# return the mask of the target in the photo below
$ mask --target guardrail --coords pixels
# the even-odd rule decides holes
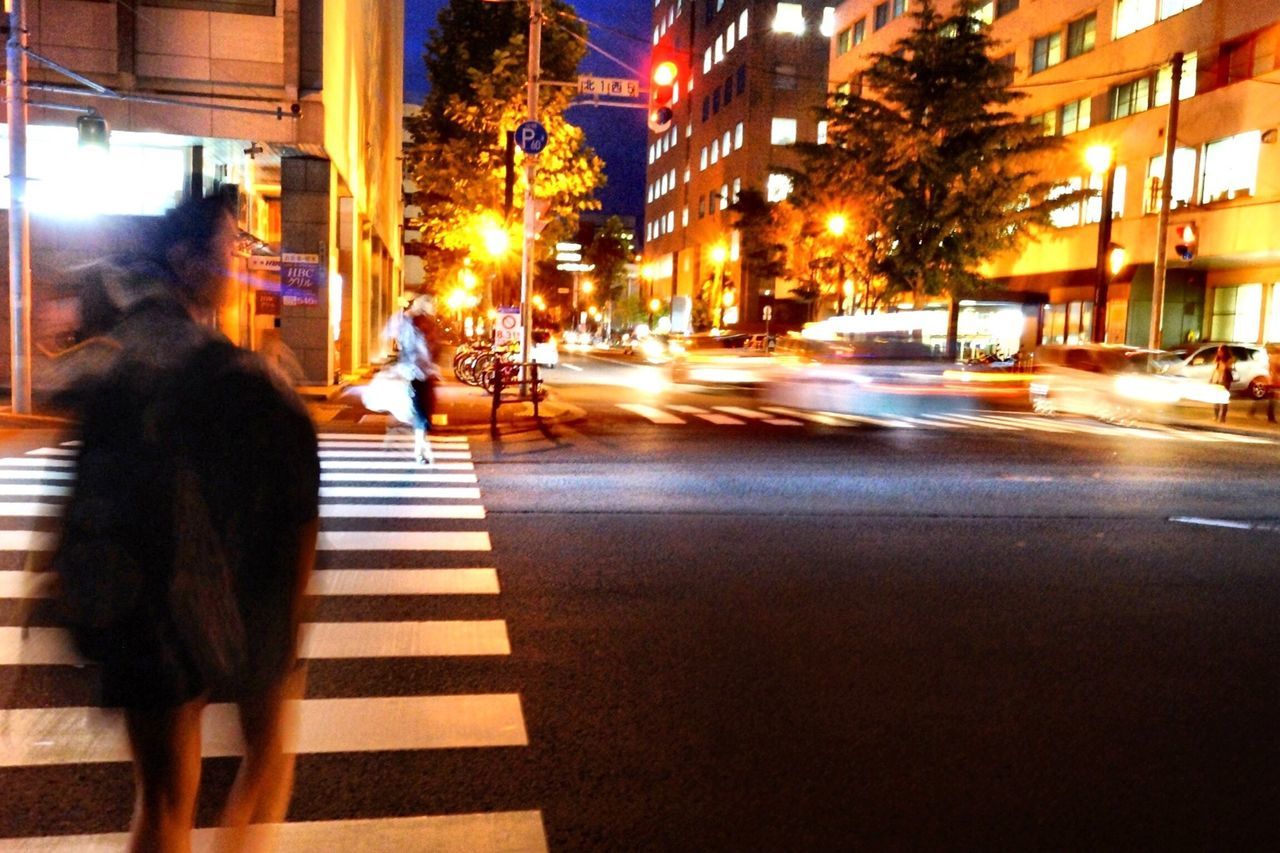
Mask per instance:
[[[545,394],[537,362],[519,362],[499,360],[494,369],[491,413],[490,420],[491,429],[496,429],[499,407],[506,403],[524,402],[527,398],[532,400],[535,420],[541,421],[539,404]],[[503,398],[503,390],[519,385],[521,390],[519,396]]]

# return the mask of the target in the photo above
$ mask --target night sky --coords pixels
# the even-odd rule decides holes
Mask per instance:
[[[643,192],[647,135],[644,110],[607,108],[572,107],[567,116],[586,130],[589,143],[605,162],[608,184],[599,194],[604,212],[633,216],[639,221],[643,212]],[[579,14],[589,22],[589,37],[592,43],[637,69],[646,70],[650,43],[652,3],[648,0],[577,0],[573,4]],[[405,95],[407,103],[421,103],[427,86],[422,55],[428,32],[435,24],[440,9],[447,5],[447,0],[405,0]],[[629,77],[631,73],[595,51],[590,51],[582,65],[582,72],[605,77]]]

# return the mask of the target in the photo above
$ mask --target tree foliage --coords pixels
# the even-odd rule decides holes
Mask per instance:
[[[475,228],[485,216],[502,215],[504,209],[506,132],[515,129],[526,117],[528,3],[487,3],[480,0],[450,0],[428,37],[424,56],[431,88],[420,114],[407,122],[412,141],[406,153],[410,173],[417,186],[415,201],[422,210],[418,223],[427,252],[424,259],[430,274],[449,266],[479,243]],[[604,182],[603,163],[585,143],[583,131],[564,120],[563,113],[573,95],[563,87],[544,85],[539,90],[539,119],[548,131],[549,143],[538,156],[535,194],[547,222],[540,245],[551,246],[573,232],[579,212],[599,207],[592,195]],[[575,80],[579,63],[585,53],[585,29],[564,0],[545,0],[542,45],[542,79],[549,81]],[[512,247],[519,247],[525,185],[522,152],[516,151],[512,218],[508,222]]]
[[[632,262],[630,241],[627,236],[626,229],[621,219],[611,215],[595,233],[584,254],[584,260],[595,267],[592,275],[604,292],[612,296],[617,289],[625,284],[627,267]]]
[[[823,116],[828,121],[826,145],[803,145],[807,168],[795,200],[815,220],[822,210],[840,209],[866,239],[850,239],[847,250],[860,273],[882,281],[885,299],[908,292],[919,298],[947,293],[956,299],[983,286],[976,269],[993,255],[1015,247],[1035,229],[1047,225],[1051,210],[1080,199],[1076,193],[1049,198],[1055,186],[1038,177],[1038,166],[1058,142],[1009,110],[1023,95],[1010,89],[1008,71],[991,57],[994,45],[988,29],[961,7],[953,16],[940,16],[930,0],[921,0],[912,14],[914,29],[886,52],[873,55],[860,80],[851,81],[850,92],[834,94]]]

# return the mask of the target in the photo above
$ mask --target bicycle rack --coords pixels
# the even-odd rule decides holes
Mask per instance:
[[[539,404],[545,394],[539,372],[538,362],[527,362],[523,363],[511,362],[508,366],[516,368],[515,374],[528,378],[510,384],[530,387],[535,420],[541,421]],[[506,370],[500,365],[495,367],[490,422],[491,429],[497,429],[497,418],[499,407],[505,403],[522,402],[526,399],[523,394],[519,397],[503,399],[502,395]]]

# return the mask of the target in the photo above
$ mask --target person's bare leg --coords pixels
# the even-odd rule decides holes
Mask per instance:
[[[137,795],[131,828],[130,851],[134,853],[188,853],[191,849],[191,840],[201,769],[201,714],[207,701],[202,697],[175,708],[161,709],[125,709],[126,726],[133,756]]]

